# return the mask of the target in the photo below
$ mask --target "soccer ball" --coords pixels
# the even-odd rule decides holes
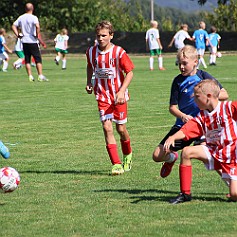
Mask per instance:
[[[9,167],[5,167],[0,169],[0,191],[4,193],[11,192],[13,192],[18,186],[20,182],[20,176],[18,172],[13,168]]]
[[[219,58],[223,57],[222,56],[221,52],[217,52],[216,56]]]

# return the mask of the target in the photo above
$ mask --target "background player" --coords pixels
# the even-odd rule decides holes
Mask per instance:
[[[68,42],[69,38],[67,29],[63,28],[60,34],[57,34],[54,40],[55,44],[55,48],[57,55],[55,58],[55,61],[56,65],[59,65],[59,62],[62,57],[62,70],[65,70],[66,68],[66,55],[68,52]]]
[[[1,28],[0,31],[0,60],[3,61],[3,65],[2,70],[3,72],[7,72],[8,65],[9,59],[9,57],[7,53],[8,51],[8,53],[12,53],[12,50],[8,48],[7,44],[6,43],[5,37],[4,37],[6,33],[5,29],[3,28]]]
[[[150,23],[151,27],[148,31],[147,29],[145,40],[146,38],[146,47],[150,52],[150,57],[149,62],[150,70],[153,70],[154,68],[154,56],[158,56],[158,64],[159,70],[165,70],[165,68],[163,66],[162,47],[163,48],[161,43],[160,38],[158,27],[158,22],[156,21],[151,21]]]
[[[184,41],[187,39],[191,41],[193,40],[189,34],[188,31],[188,25],[186,24],[182,24],[179,31],[177,32],[176,33],[173,37],[170,43],[169,43],[168,47],[172,47],[173,43],[174,43],[175,48],[178,50],[184,47],[185,46]],[[176,56],[176,60],[175,64],[177,67],[178,63],[178,59]]]
[[[216,27],[212,26],[210,31],[212,32],[209,35],[210,44],[208,46],[210,54],[210,57],[209,62],[211,66],[216,66],[216,59],[217,49],[219,49],[220,45],[221,36],[217,33],[215,32],[217,32]]]
[[[206,68],[207,68],[204,58],[205,49],[206,47],[209,43],[209,36],[206,30],[205,31],[206,26],[205,22],[201,21],[200,23],[199,21],[199,29],[195,31],[194,30],[193,36],[192,36],[195,41],[196,48],[198,52],[199,59],[197,67],[198,69],[201,63],[205,69]]]

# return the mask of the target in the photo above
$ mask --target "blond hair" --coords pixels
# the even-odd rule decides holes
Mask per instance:
[[[62,36],[63,35],[67,35],[68,33],[67,29],[65,28],[64,27],[61,31]]]
[[[202,93],[206,95],[209,94],[213,95],[214,98],[219,98],[220,88],[216,80],[212,79],[207,79],[203,80],[197,84],[194,88],[195,92],[196,91],[200,90]]]
[[[191,45],[186,45],[178,51],[177,57],[179,60],[183,58],[190,59],[198,59],[198,55],[197,51],[195,47]]]
[[[158,22],[154,20],[153,20],[151,21],[150,22],[150,26],[153,27],[158,27]]]

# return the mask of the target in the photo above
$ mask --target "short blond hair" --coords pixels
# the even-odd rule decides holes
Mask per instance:
[[[177,57],[179,60],[183,58],[190,59],[198,59],[198,53],[195,47],[191,45],[185,45],[183,48],[179,49],[177,56]]]
[[[150,26],[153,27],[158,27],[158,22],[154,20],[153,20],[151,21],[150,22]]]
[[[216,80],[212,79],[207,79],[203,80],[197,84],[194,88],[195,92],[196,91],[200,90],[202,93],[206,95],[209,94],[213,95],[214,98],[219,98],[220,88]]]

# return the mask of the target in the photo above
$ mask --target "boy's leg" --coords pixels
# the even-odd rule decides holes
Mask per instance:
[[[191,201],[191,194],[192,174],[192,166],[191,159],[197,159],[202,161],[206,164],[210,163],[209,162],[207,154],[207,151],[202,144],[197,146],[185,147],[182,152],[179,173],[180,171],[180,194],[175,198],[171,200],[170,199],[170,203],[175,204],[182,203],[187,201]]]
[[[153,70],[154,69],[153,64],[154,64],[154,60],[153,56],[150,56],[149,60],[149,64],[150,70]]]

